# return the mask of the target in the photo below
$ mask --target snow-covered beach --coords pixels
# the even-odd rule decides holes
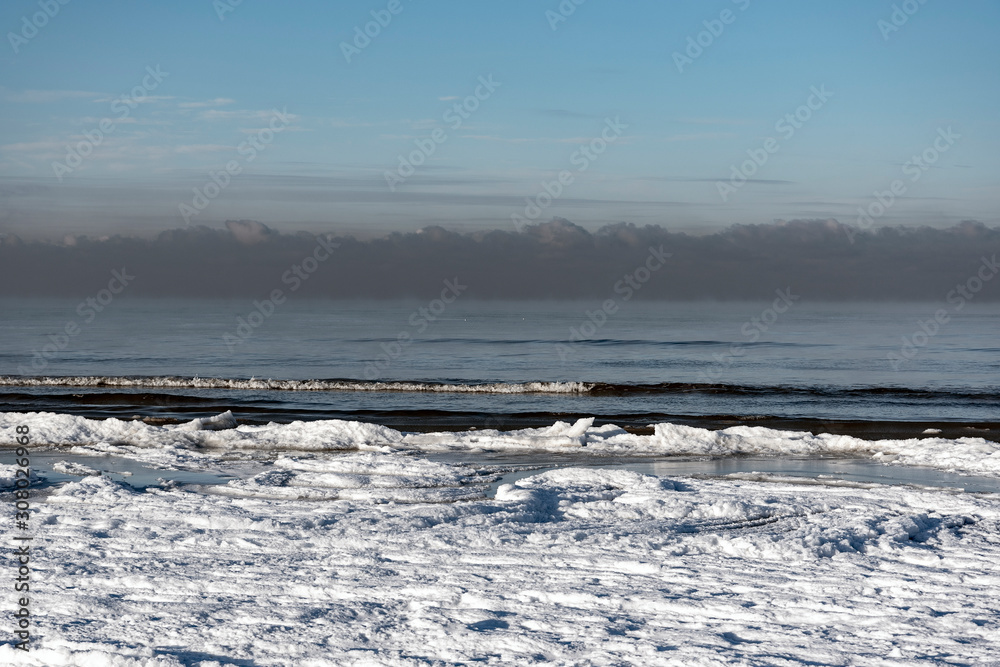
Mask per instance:
[[[2,414],[0,436],[6,444],[17,425],[29,425],[35,447],[91,457],[91,466],[63,468],[79,480],[45,488],[35,502],[31,605],[36,638],[30,653],[0,645],[0,663],[30,665],[422,665],[547,663],[581,665],[990,664],[1000,647],[997,561],[1000,556],[1000,495],[956,490],[744,475],[708,479],[579,466],[524,474],[498,487],[498,470],[432,459],[440,451],[577,451],[582,456],[662,454],[851,454],[895,466],[926,465],[966,474],[997,476],[1000,445],[980,439],[873,442],[740,427],[719,433],[659,424],[653,436],[638,436],[587,420],[513,432],[403,433],[375,425],[340,421],[238,427],[229,414],[169,427],[50,414]],[[166,484],[141,490],[99,472],[105,454],[166,468],[230,471],[265,452],[266,470],[213,485]],[[13,472],[6,465],[2,478],[9,491]]]
[[[0,667],[456,667],[465,665],[851,667],[1000,665],[1000,85],[1000,1],[686,2],[255,1],[117,2],[23,0],[0,3],[8,50],[0,61],[0,573]]]

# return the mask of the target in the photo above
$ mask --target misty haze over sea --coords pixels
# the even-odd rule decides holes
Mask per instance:
[[[637,298],[661,300],[750,300],[767,298],[777,289],[791,289],[808,301],[943,300],[971,280],[980,287],[962,298],[983,302],[1000,300],[1000,292],[988,281],[999,269],[1000,229],[969,221],[947,229],[898,227],[863,230],[832,220],[734,226],[719,232],[696,235],[674,232],[662,227],[619,223],[591,232],[562,218],[522,229],[456,233],[437,226],[365,240],[339,234],[281,233],[255,221],[228,221],[223,228],[194,227],[164,231],[152,238],[68,236],[60,242],[24,241],[13,235],[0,238],[0,294],[11,296],[82,296],[107,284],[112,270],[126,268],[136,279],[127,287],[130,296],[221,297],[265,297],[277,288],[303,296],[346,298],[429,298],[439,291],[443,280],[458,278],[467,288],[466,297],[485,299],[599,299],[613,296],[619,281],[643,266],[652,250],[657,268],[638,286],[631,282]]]

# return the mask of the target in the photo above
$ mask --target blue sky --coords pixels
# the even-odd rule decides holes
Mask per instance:
[[[333,230],[374,235],[438,224],[454,229],[507,228],[562,170],[573,178],[550,204],[543,195],[537,221],[562,216],[589,228],[622,221],[695,231],[782,219],[837,219],[850,224],[898,179],[905,190],[872,224],[949,226],[966,218],[999,225],[1000,172],[995,157],[1000,151],[1000,39],[1000,3],[985,1],[910,0],[908,20],[886,36],[884,26],[904,3],[852,0],[835,3],[749,0],[626,2],[587,0],[552,28],[559,1],[472,2],[399,0],[400,11],[348,62],[340,47],[390,1],[340,3],[245,0],[218,16],[233,0],[182,0],[175,3],[44,1],[53,16],[38,20],[39,1],[11,0],[0,9],[4,43],[0,48],[0,232],[34,235],[148,233],[189,224],[219,225],[227,219],[254,218],[279,229]],[[787,137],[775,125],[822,88],[832,93]],[[580,148],[601,136],[610,118],[627,127],[580,171]],[[911,157],[927,151],[948,127],[954,138],[914,180],[904,169]],[[389,188],[385,177],[418,147],[434,143],[411,175]],[[771,137],[777,142],[744,185],[729,179]],[[482,97],[457,129],[445,114],[479,88]],[[214,196],[194,201],[229,162],[238,168]],[[705,47],[679,71],[674,56],[700,35]],[[480,77],[500,84],[490,92],[480,86]],[[71,166],[70,150],[89,153]],[[722,197],[719,181],[736,186]]]

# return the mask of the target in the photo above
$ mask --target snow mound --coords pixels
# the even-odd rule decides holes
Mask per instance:
[[[362,454],[358,453],[320,459],[311,458],[281,457],[274,463],[274,468],[250,478],[234,480],[223,486],[202,487],[205,493],[238,497],[310,500],[362,500],[403,503],[435,503],[486,498],[487,485],[494,479],[486,476],[476,477],[473,469],[457,465],[433,462],[398,454]]]
[[[487,451],[546,451],[598,456],[729,455],[792,455],[797,456],[842,455],[874,458],[886,463],[935,467],[956,473],[1000,476],[1000,444],[980,438],[934,438],[871,441],[844,435],[818,434],[742,426],[716,431],[669,423],[657,424],[653,435],[636,435],[610,424],[595,427],[593,417],[570,423],[561,421],[547,427],[509,431],[479,430],[461,432],[405,433],[375,424],[342,420],[297,421],[288,424],[238,425],[230,411],[214,417],[198,419],[179,426],[152,426],[139,421],[99,420],[54,413],[0,413],[0,446],[15,446],[17,425],[29,425],[33,445],[85,447],[98,451],[128,455],[137,448],[167,452],[219,450],[260,450],[279,453],[294,451]]]
[[[262,426],[238,425],[232,413],[228,412],[213,417],[196,419],[178,426],[157,426],[138,421],[130,421],[113,418],[98,420],[58,413],[0,413],[0,446],[14,446],[16,442],[16,427],[22,425],[30,427],[32,446],[94,446],[195,449],[204,448],[228,449],[307,450],[338,450],[368,447],[376,448],[402,441],[402,434],[392,429],[373,424],[340,420],[326,420],[285,424],[270,423]]]
[[[16,465],[0,464],[0,491],[8,491],[16,488],[16,481],[18,478],[17,471],[23,469]],[[32,467],[28,472],[30,476],[30,481],[33,486],[37,482],[41,479]],[[19,478],[24,479],[23,474]]]
[[[107,503],[128,502],[138,493],[127,484],[115,481],[105,476],[88,476],[81,480],[64,484],[53,491],[50,497],[50,502],[65,503],[82,503],[103,502]]]
[[[238,424],[231,410],[213,417],[195,419],[188,423],[177,427],[177,430],[186,430],[190,431],[207,430],[218,431],[236,428]]]
[[[58,473],[83,477],[100,475],[101,472],[83,464],[75,462],[63,461],[58,461],[53,466],[53,470]]]

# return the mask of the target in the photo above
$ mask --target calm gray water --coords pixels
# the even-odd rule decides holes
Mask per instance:
[[[122,296],[99,311],[78,300],[0,300],[0,410],[49,410],[99,416],[155,416],[177,420],[229,409],[248,422],[343,417],[413,428],[487,426],[505,428],[588,414],[635,428],[666,419],[721,426],[743,423],[878,434],[919,432],[930,426],[944,429],[944,435],[983,434],[997,422],[1000,393],[1000,305],[971,303],[958,312],[948,303],[892,304],[752,303],[618,303],[609,315],[598,302],[291,301],[261,315],[252,301],[130,299]],[[257,384],[212,386],[184,381],[193,378],[355,381],[322,391],[277,390]],[[31,386],[41,378],[135,377],[127,387],[79,387],[80,381],[46,380],[48,386]],[[466,385],[502,383],[488,391],[427,391],[445,382]],[[521,382],[592,383],[568,393],[565,386],[548,386],[526,394]],[[408,381],[422,384],[388,392],[370,382]]]

